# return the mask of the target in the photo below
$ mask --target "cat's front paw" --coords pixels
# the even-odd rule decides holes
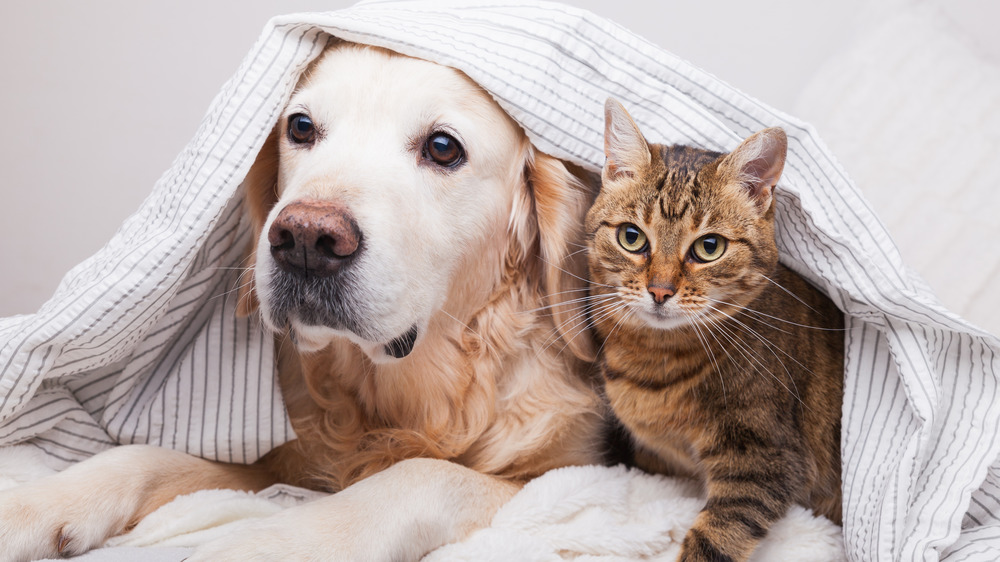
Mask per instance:
[[[759,540],[744,533],[733,533],[731,530],[696,524],[685,535],[678,561],[683,562],[743,562],[749,559]]]
[[[693,529],[687,533],[683,541],[681,551],[677,562],[730,562],[734,559],[720,551],[718,547],[704,537],[704,535]]]

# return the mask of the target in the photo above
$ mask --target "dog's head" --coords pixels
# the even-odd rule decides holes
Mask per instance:
[[[408,355],[440,314],[459,318],[483,306],[503,280],[513,247],[541,292],[555,294],[582,285],[576,260],[566,260],[591,197],[558,161],[535,151],[521,130],[486,92],[459,71],[380,49],[340,43],[329,48],[306,72],[244,183],[257,232],[254,282],[241,296],[241,308],[246,314],[258,303],[263,320],[274,331],[290,327],[300,350],[321,350],[334,338],[348,338],[376,363],[395,361]],[[586,356],[587,337],[579,337],[570,346]]]

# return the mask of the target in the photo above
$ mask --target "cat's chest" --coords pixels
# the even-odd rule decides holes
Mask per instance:
[[[649,356],[613,352],[607,353],[602,364],[606,393],[615,414],[641,444],[653,450],[669,449],[690,453],[706,438],[708,414],[699,397],[709,390],[702,384],[709,367],[696,357],[660,353]]]

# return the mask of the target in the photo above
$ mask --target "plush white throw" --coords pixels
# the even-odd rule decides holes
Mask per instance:
[[[236,74],[216,97],[200,129],[140,209],[99,253],[71,271],[38,314],[0,320],[0,444],[27,442],[45,452],[46,462],[58,469],[116,443],[149,442],[225,461],[251,461],[292,435],[275,384],[270,342],[255,322],[234,319],[235,297],[228,293],[248,239],[239,186],[303,68],[321,51],[330,36],[377,45],[459,68],[489,91],[524,128],[538,148],[594,171],[602,165],[603,101],[610,95],[622,101],[652,139],[727,151],[755,130],[780,124],[789,133],[789,155],[776,203],[782,261],[824,289],[847,315],[843,441],[846,550],[856,560],[1000,559],[1000,450],[999,341],[943,309],[926,286],[905,267],[886,230],[811,127],[760,103],[611,22],[563,5],[514,0],[487,2],[368,2],[338,12],[280,17],[270,22]]]
[[[655,476],[622,467],[585,466],[556,469],[532,481],[498,512],[489,527],[477,532],[462,542],[441,547],[426,557],[425,562],[465,561],[470,562],[545,562],[569,559],[606,562],[637,559],[668,562],[675,560],[684,536],[705,501],[698,486],[689,481]],[[226,536],[256,518],[265,517],[287,507],[318,498],[324,494],[278,484],[257,494],[226,490],[206,490],[175,499],[141,521],[130,533],[110,540],[104,549],[91,553],[82,561],[109,562],[137,559],[177,562],[190,553],[190,549],[214,538]],[[796,505],[771,530],[752,558],[757,562],[784,561],[837,562],[845,559],[840,527]],[[21,445],[0,450],[0,474],[10,474],[21,481],[46,474],[36,450]],[[0,481],[0,489],[13,483]]]

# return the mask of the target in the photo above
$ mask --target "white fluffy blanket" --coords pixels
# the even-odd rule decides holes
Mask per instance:
[[[428,562],[462,561],[475,562],[543,562],[572,559],[582,561],[650,560],[671,562],[676,559],[684,534],[705,502],[698,487],[689,481],[655,476],[622,467],[581,466],[556,469],[532,481],[498,512],[489,527],[477,532],[463,542],[444,546],[424,558]],[[142,520],[130,533],[109,540],[104,550],[91,554],[93,560],[107,561],[137,556],[134,547],[158,547],[151,555],[157,560],[180,560],[189,552],[188,548],[228,534],[249,521],[319,497],[324,494],[278,484],[256,494],[226,490],[207,490],[177,498]],[[840,527],[795,505],[770,533],[753,556],[755,561],[790,561],[833,562],[845,559]],[[47,474],[37,450],[21,446],[0,450],[0,488]]]
[[[235,298],[226,298],[248,239],[239,186],[301,72],[332,36],[377,45],[459,68],[490,92],[540,149],[595,172],[602,164],[603,101],[610,95],[623,101],[651,138],[726,151],[754,131],[779,124],[789,134],[789,154],[776,202],[781,260],[826,291],[847,316],[843,442],[846,553],[856,560],[1000,559],[1000,383],[1000,341],[943,309],[925,284],[905,266],[886,229],[810,126],[764,105],[606,20],[566,6],[520,0],[423,0],[410,2],[374,1],[333,13],[296,15],[272,19],[232,80],[223,87],[194,138],[140,209],[100,252],[70,272],[53,297],[37,314],[0,320],[0,446],[24,442],[44,453],[44,463],[58,469],[117,443],[148,442],[214,459],[247,463],[292,436],[275,384],[271,344],[255,323],[234,319]],[[583,505],[564,527],[553,526],[531,541],[588,528],[592,511]],[[519,546],[492,533],[515,532],[498,516],[499,526],[474,539],[514,549]],[[620,522],[624,537],[594,532],[592,538],[629,548],[632,527]],[[557,520],[559,506],[545,516]]]

